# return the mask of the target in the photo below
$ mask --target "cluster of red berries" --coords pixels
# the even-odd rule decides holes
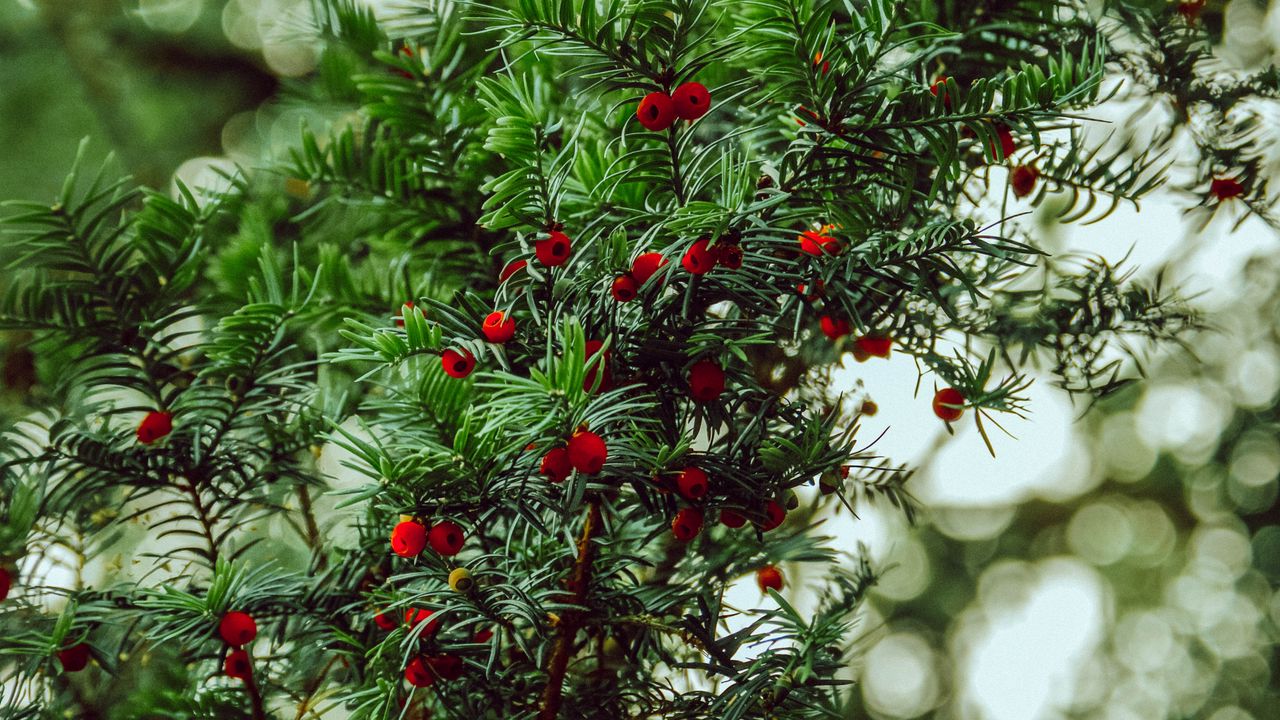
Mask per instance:
[[[595,475],[601,471],[608,457],[607,445],[599,435],[584,428],[579,428],[568,440],[565,445],[553,447],[544,456],[540,465],[540,473],[546,476],[553,483],[563,482],[574,469],[586,475]]]
[[[151,444],[168,435],[172,430],[172,416],[170,412],[156,410],[148,412],[141,421],[136,430],[137,440],[143,444]]]
[[[414,519],[405,519],[396,525],[391,534],[390,541],[392,549],[397,555],[407,558],[418,557],[428,544],[437,553],[444,556],[454,556],[461,550],[465,539],[463,529],[456,523],[446,520],[434,524],[429,530],[421,523]]]
[[[223,616],[219,624],[219,633],[224,641],[233,648],[224,661],[224,671],[227,676],[247,681],[252,676],[252,666],[250,658],[244,646],[253,641],[257,634],[256,621],[248,614],[241,611],[230,611]]]
[[[720,241],[713,245],[709,236],[700,237],[687,249],[682,259],[682,267],[688,272],[694,275],[704,275],[718,265],[730,269],[740,269],[743,261],[743,250],[736,240],[736,233],[722,237]]]
[[[463,673],[466,667],[460,657],[446,654],[418,655],[408,662],[404,671],[404,678],[415,687],[425,687],[433,685],[437,679],[448,681],[457,680]],[[441,630],[441,620],[432,618],[434,611],[423,608],[408,608],[403,615],[403,623],[413,632],[417,632],[420,641],[429,641]],[[374,622],[383,630],[390,631],[396,628],[399,623],[388,614],[383,612],[379,612],[374,615]],[[487,642],[493,635],[492,631],[487,629],[476,632],[471,640],[477,643]]]
[[[667,259],[659,252],[648,252],[640,255],[633,261],[630,271],[616,277],[611,285],[611,294],[614,299],[620,302],[628,302],[636,297],[640,289],[657,271],[668,263]]]
[[[651,92],[642,99],[637,107],[636,116],[641,125],[651,131],[662,131],[667,129],[678,119],[693,121],[705,115],[710,110],[711,98],[706,86],[696,82],[685,82],[677,87],[675,91],[669,95],[663,91]]]
[[[701,532],[705,517],[703,511],[697,507],[685,507],[678,511],[673,518],[671,525],[673,535],[679,542],[689,542]],[[756,527],[765,533],[780,526],[785,519],[786,509],[778,501],[770,499],[762,507],[763,521],[752,521]],[[747,517],[740,512],[730,508],[722,508],[720,514],[720,522],[727,527],[736,529],[746,525]],[[681,481],[695,485],[701,482],[703,488],[707,487],[706,474],[696,468],[686,468],[677,478],[677,484]],[[678,486],[680,493],[688,499],[694,499]],[[690,476],[689,470],[698,470]],[[702,497],[708,491],[702,489]]]

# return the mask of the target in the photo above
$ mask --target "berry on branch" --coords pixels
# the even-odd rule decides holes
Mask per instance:
[[[1232,178],[1216,178],[1211,181],[1210,192],[1215,198],[1220,201],[1234,198],[1244,194],[1244,188],[1240,182]]]
[[[143,444],[150,444],[168,435],[172,429],[172,414],[164,411],[150,411],[144,417],[137,428],[136,433],[138,441]]]
[[[445,520],[433,525],[428,534],[428,541],[433,550],[440,555],[449,556],[456,555],[462,548],[465,536],[462,528],[454,522]]]
[[[219,625],[219,633],[226,643],[234,647],[240,647],[253,641],[257,633],[256,621],[248,614],[240,611],[230,611],[223,616]]]
[[[409,608],[405,613],[405,623],[412,629],[426,622],[420,637],[428,637],[434,635],[440,628],[441,623],[438,619],[434,620],[430,619],[434,613],[432,610],[420,608]]]
[[[482,332],[488,341],[494,343],[505,343],[514,337],[515,331],[515,321],[502,311],[494,311],[485,318],[482,327]]]
[[[709,93],[705,86],[697,82],[686,82],[677,87],[671,96],[671,102],[678,117],[690,121],[700,118],[709,111],[711,98]]]
[[[383,630],[389,631],[395,629],[397,622],[393,617],[383,612],[376,612],[374,615],[374,621],[377,626]]]
[[[716,263],[716,255],[708,248],[709,238],[699,238],[689,248],[683,256],[682,265],[687,272],[696,275],[702,275],[710,271]]]
[[[677,118],[675,107],[671,97],[666,92],[656,91],[648,94],[642,99],[637,108],[636,116],[642,126],[651,131],[663,131],[670,127]]]
[[[763,509],[765,518],[762,522],[758,523],[758,527],[763,531],[767,532],[777,528],[783,523],[786,515],[786,510],[778,501],[770,499],[766,502]]]
[[[527,260],[519,259],[508,263],[501,271],[499,275],[499,283],[505,282],[518,272],[526,267],[528,263]]]
[[[763,593],[770,589],[780,592],[784,586],[784,580],[781,572],[776,566],[768,565],[758,569],[756,576],[757,583]]]
[[[429,658],[427,662],[430,669],[437,677],[446,681],[456,680],[463,675],[465,667],[464,663],[459,657],[452,655],[440,655]]]
[[[548,267],[556,267],[561,265],[569,259],[571,248],[570,240],[567,235],[560,231],[551,231],[546,238],[540,240],[535,243],[535,255],[542,264]]]
[[[860,336],[854,341],[855,355],[860,352],[869,357],[889,358],[891,354],[892,343],[892,339],[886,336],[870,335]]]
[[[746,524],[746,517],[733,509],[723,508],[720,514],[720,522],[724,525],[731,528],[739,528]]]
[[[419,522],[412,520],[407,520],[397,524],[391,533],[391,546],[394,552],[401,557],[410,558],[418,556],[427,545],[427,532],[425,527]]]
[[[851,333],[851,325],[847,319],[824,314],[820,318],[820,326],[821,330],[825,336],[832,340],[836,340]]]
[[[587,430],[580,429],[572,435],[567,445],[567,451],[570,464],[578,471],[588,475],[594,475],[601,471],[608,457],[607,446],[600,436]]]
[[[669,263],[662,254],[657,252],[648,252],[640,255],[632,262],[631,274],[638,285],[642,286],[662,267]]]
[[[695,508],[684,508],[679,511],[673,519],[671,527],[674,537],[680,542],[688,542],[698,535],[702,528],[703,522],[703,513]]]
[[[695,402],[704,403],[716,400],[725,390],[725,374],[722,368],[714,362],[709,360],[702,360],[691,366],[688,376],[688,380],[691,396]]]
[[[235,649],[228,653],[224,662],[223,668],[226,675],[232,678],[243,680],[248,680],[252,674],[252,665],[248,653],[242,649]]]
[[[64,649],[57,652],[56,656],[65,672],[77,672],[83,670],[87,665],[91,655],[89,646],[83,642],[78,644]]]
[[[550,482],[557,483],[563,482],[574,469],[569,459],[568,449],[562,446],[550,449],[543,458],[540,465],[540,473],[548,478]]]
[[[412,686],[421,688],[431,686],[435,680],[435,676],[424,657],[420,656],[410,660],[406,666],[404,672],[404,677]]]
[[[456,592],[465,593],[471,590],[474,586],[474,580],[468,569],[463,567],[458,567],[451,571],[448,577],[448,583],[450,588]]]
[[[0,567],[0,603],[7,599],[11,587],[12,581],[11,575],[6,568]]]
[[[441,355],[443,369],[448,376],[455,378],[465,378],[473,371],[476,361],[472,353],[465,349],[456,350],[451,348],[445,350]]]
[[[1014,195],[1019,198],[1026,197],[1032,193],[1036,185],[1039,174],[1037,170],[1033,167],[1025,165],[1020,165],[1015,168],[1011,174],[1011,185]]]
[[[611,294],[614,299],[619,302],[628,302],[637,296],[638,283],[629,273],[616,277],[611,286]]]
[[[677,479],[677,488],[682,496],[689,500],[699,500],[707,494],[709,485],[707,473],[696,467],[686,467],[679,475]]]
[[[964,395],[957,389],[949,387],[938,391],[932,401],[932,409],[936,416],[945,421],[952,422],[957,420],[963,415],[965,399]]]

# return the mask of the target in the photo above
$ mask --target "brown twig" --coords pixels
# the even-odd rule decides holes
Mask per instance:
[[[541,705],[537,720],[555,720],[559,715],[564,681],[576,634],[582,623],[582,610],[571,610],[562,616],[558,624],[556,641],[547,666],[548,679],[542,696]],[[584,606],[592,573],[592,540],[599,531],[601,516],[598,499],[590,501],[581,537],[578,544],[571,585],[572,595],[571,600],[574,605]]]
[[[244,680],[247,694],[249,695],[254,720],[267,720],[264,703],[261,693],[257,685],[256,680],[251,671]]]

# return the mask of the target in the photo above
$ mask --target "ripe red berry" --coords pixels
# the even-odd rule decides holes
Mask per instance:
[[[465,378],[473,371],[476,361],[472,353],[465,349],[457,350],[451,348],[445,350],[442,354],[442,365],[446,374],[454,378]]]
[[[1019,198],[1025,197],[1033,192],[1038,178],[1038,171],[1033,167],[1024,165],[1020,165],[1013,169],[1011,176],[1011,185],[1014,195]]]
[[[711,99],[708,90],[700,82],[686,82],[677,87],[670,97],[677,117],[687,120],[695,120],[706,114],[710,108]]]
[[[1219,201],[1238,197],[1244,193],[1244,189],[1241,183],[1234,179],[1228,178],[1214,178],[1211,183],[1210,191]]]
[[[404,677],[409,683],[415,687],[427,687],[432,685],[435,680],[435,675],[431,670],[425,658],[421,657],[415,657],[409,661],[404,670]]]
[[[810,256],[819,257],[825,254],[830,255],[838,255],[843,249],[840,242],[828,234],[835,226],[827,225],[818,230],[806,230],[797,236],[802,252]]]
[[[725,508],[721,510],[720,517],[720,522],[726,526],[732,528],[741,528],[746,522],[746,517],[740,513],[734,510]]]
[[[635,279],[628,274],[617,276],[613,282],[611,288],[611,294],[614,299],[620,302],[628,302],[637,296],[638,284]]]
[[[252,674],[252,667],[248,653],[244,650],[239,649],[229,652],[224,662],[224,673],[230,677],[242,680],[248,680]]]
[[[659,252],[648,252],[640,255],[632,262],[631,273],[638,285],[642,286],[662,267],[668,263],[667,259]]]
[[[772,530],[780,526],[784,520],[786,515],[786,510],[781,504],[774,500],[770,500],[765,503],[764,508],[765,520],[758,524],[761,530],[767,532]]]
[[[150,444],[168,435],[172,429],[172,413],[161,411],[150,411],[144,417],[137,428],[136,433],[138,441],[144,444]]]
[[[1185,0],[1177,5],[1177,12],[1189,23],[1194,23],[1198,18],[1206,3],[1206,0]]]
[[[420,554],[427,544],[427,530],[421,523],[411,520],[398,523],[393,530],[391,536],[391,546],[394,552],[401,557],[410,558],[415,557]]]
[[[743,253],[742,248],[738,245],[726,245],[717,247],[716,255],[718,264],[729,269],[737,269],[741,268],[743,261]]]
[[[872,336],[860,336],[854,341],[855,351],[860,351],[871,357],[889,358],[891,354],[892,342],[891,338],[883,336],[870,335]]]
[[[476,643],[483,643],[487,642],[493,638],[494,634],[493,630],[489,628],[485,628],[476,632],[472,637],[472,641]]]
[[[756,576],[757,583],[763,593],[772,588],[774,591],[781,591],[784,585],[784,581],[781,571],[776,567],[772,565],[768,565],[759,569]]]
[[[715,256],[708,247],[709,240],[705,238],[700,238],[693,243],[683,256],[682,265],[685,270],[695,275],[701,275],[707,273],[714,267],[716,260]]]
[[[0,566],[0,602],[6,600],[10,590],[12,582],[11,576],[8,570]]]
[[[56,656],[65,672],[77,672],[84,669],[87,665],[90,658],[90,648],[86,643],[81,643],[58,651]]]
[[[521,259],[508,263],[502,270],[499,275],[499,282],[505,282],[518,272],[527,266],[527,260]]]
[[[237,647],[248,644],[256,637],[257,631],[256,621],[248,614],[240,611],[230,611],[223,616],[219,625],[219,633],[227,644]]]
[[[456,680],[463,675],[465,666],[462,660],[456,656],[450,655],[441,655],[428,658],[427,663],[430,669],[437,677],[446,681]]]
[[[875,416],[878,412],[878,404],[869,399],[863,401],[860,409],[860,413],[868,417]]]
[[[607,446],[600,436],[592,432],[584,430],[579,430],[573,434],[567,445],[567,451],[570,462],[575,469],[585,474],[592,475],[600,472],[608,457]]]
[[[552,483],[559,483],[564,481],[572,471],[573,467],[569,459],[568,450],[563,447],[556,447],[547,452],[541,461],[540,473],[546,476]]]
[[[851,332],[851,326],[847,319],[824,315],[820,317],[821,332],[831,340],[835,340],[847,335]]]
[[[718,398],[725,390],[725,375],[723,369],[717,364],[709,360],[703,360],[694,364],[690,369],[688,376],[691,397],[697,402],[703,403],[712,401]]]
[[[965,398],[959,390],[950,387],[939,390],[934,397],[932,403],[933,413],[945,421],[952,422],[958,419],[963,415]]]
[[[637,118],[642,126],[651,131],[664,131],[677,119],[676,110],[671,98],[664,92],[658,91],[649,93],[642,99],[637,108]]]
[[[405,614],[405,623],[409,626],[411,630],[425,622],[426,624],[420,636],[425,637],[433,635],[439,630],[441,624],[439,620],[431,620],[430,618],[434,613],[432,610],[419,608],[409,608]]]
[[[1002,157],[1007,158],[1016,150],[1016,145],[1011,131],[1009,127],[1002,124],[996,124],[996,132],[1000,145]],[[992,155],[994,155],[994,146]]]
[[[695,508],[685,508],[677,512],[672,522],[672,532],[676,539],[682,542],[688,542],[698,535],[702,528],[703,522],[703,515],[701,511]]]
[[[462,527],[451,521],[443,521],[433,525],[428,534],[428,540],[433,550],[439,554],[446,556],[456,555],[462,548],[465,537]]]
[[[542,264],[549,267],[555,267],[561,265],[569,259],[571,246],[568,236],[559,231],[551,231],[546,238],[541,239],[535,243],[535,255]]]
[[[682,496],[690,500],[698,500],[707,494],[709,485],[707,473],[696,467],[686,467],[679,475],[677,479],[677,488]]]
[[[388,614],[381,612],[377,612],[374,616],[374,623],[380,628],[387,631],[393,630],[397,625],[396,620]]]
[[[482,332],[488,341],[495,343],[504,343],[510,340],[515,335],[515,324],[514,319],[508,317],[506,313],[501,311],[495,311],[486,316],[482,326]]]

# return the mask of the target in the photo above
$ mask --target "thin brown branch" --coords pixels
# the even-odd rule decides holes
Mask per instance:
[[[555,720],[559,715],[565,676],[577,633],[582,624],[583,615],[581,610],[573,610],[563,614],[559,621],[556,640],[547,667],[548,678],[542,697],[540,711],[536,720]],[[572,592],[571,603],[580,606],[585,604],[592,573],[592,540],[599,531],[601,515],[598,499],[590,501],[581,537],[578,543],[576,559],[570,588]]]

